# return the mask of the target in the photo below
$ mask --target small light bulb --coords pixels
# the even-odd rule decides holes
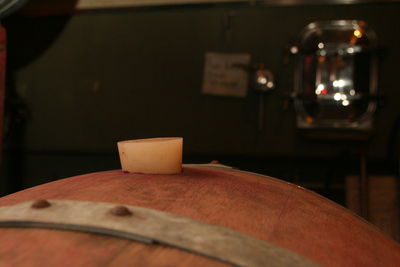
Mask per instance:
[[[340,101],[342,96],[341,95],[343,94],[339,93],[335,93],[334,96],[334,100],[339,101]]]
[[[293,54],[297,54],[298,52],[298,47],[297,46],[293,46],[290,48],[290,52]]]
[[[325,85],[323,84],[318,84],[317,88],[320,92],[321,91],[325,88]]]
[[[363,34],[362,33],[360,30],[356,29],[356,31],[355,29],[353,33],[355,37],[360,38],[361,38]]]
[[[341,79],[339,80],[337,80],[333,81],[333,86],[336,87],[344,87],[345,85],[345,81]]]
[[[257,82],[261,84],[266,84],[267,83],[267,79],[264,77],[258,77]]]
[[[317,89],[316,87],[315,93],[318,95],[322,93],[325,88],[324,84],[318,84]]]

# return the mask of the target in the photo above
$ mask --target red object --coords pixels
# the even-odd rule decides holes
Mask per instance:
[[[6,63],[6,31],[4,27],[0,26],[0,154],[1,152],[3,147],[4,131],[4,119],[5,99],[5,89],[6,85],[5,81]]]
[[[16,204],[23,201],[39,199],[65,199],[109,202],[140,206],[165,211],[233,229],[298,253],[324,266],[397,266],[400,261],[400,246],[373,226],[342,207],[306,189],[272,178],[250,173],[231,170],[194,167],[185,167],[183,173],[176,175],[154,175],[123,173],[119,170],[95,173],[64,179],[25,190],[0,198],[0,206]],[[125,266],[152,266],[156,265],[185,266],[219,266],[217,261],[165,246],[148,245],[126,240],[93,234],[62,231],[57,230],[5,228],[0,230],[0,265],[9,266],[27,265],[44,266],[96,266],[100,265]]]

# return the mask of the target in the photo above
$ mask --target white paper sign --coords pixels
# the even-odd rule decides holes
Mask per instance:
[[[240,97],[245,97],[247,93],[248,83],[248,67],[250,63],[251,57],[249,54],[232,54],[208,52],[205,56],[205,64],[203,82],[202,92],[206,94]]]

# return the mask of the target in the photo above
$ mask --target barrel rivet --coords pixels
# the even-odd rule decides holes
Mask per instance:
[[[52,205],[48,202],[48,201],[44,199],[39,199],[41,200],[37,200],[32,203],[31,207],[37,209],[47,208],[48,207]]]
[[[131,216],[133,214],[127,207],[123,206],[116,206],[114,207],[109,211],[114,215],[119,216]]]

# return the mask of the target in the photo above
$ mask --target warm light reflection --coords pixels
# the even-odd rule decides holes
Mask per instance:
[[[266,84],[267,83],[267,79],[264,77],[258,77],[257,82],[257,83],[262,84]]]
[[[339,101],[342,99],[342,94],[340,93],[335,93],[334,96],[334,100]]]
[[[324,89],[324,85],[323,84],[319,84],[316,89],[315,92],[317,95],[321,94],[322,90]]]
[[[351,103],[350,102],[347,95],[343,93],[338,93],[340,92],[336,93],[335,93],[333,97],[335,101],[341,101],[341,103],[343,106],[347,106]]]
[[[339,80],[334,80],[333,82],[333,86],[336,87],[344,87],[346,83],[345,82],[345,81],[341,79]]]
[[[272,88],[274,86],[273,82],[269,81],[270,82],[266,82],[268,83],[266,84],[268,88]]]
[[[325,62],[326,60],[327,59],[323,56],[318,56],[318,62],[321,63]]]
[[[355,90],[353,89],[352,88],[349,92],[351,96],[354,96],[355,94]]]
[[[356,29],[356,31],[355,29],[353,33],[355,37],[360,38],[361,38],[363,34],[362,33],[360,30]]]
[[[325,88],[325,85],[323,84],[319,84],[317,87],[318,90],[321,91]]]
[[[293,54],[297,54],[298,52],[298,47],[297,46],[293,46],[290,48],[290,52]]]
[[[354,48],[350,47],[348,49],[347,47],[347,51],[349,54],[353,54],[354,52]]]
[[[318,48],[323,49],[324,47],[324,45],[321,41],[318,45]]]
[[[327,87],[326,89],[324,84],[318,84],[317,89],[316,87],[315,93],[318,95],[326,95],[328,92]]]
[[[305,118],[305,120],[308,124],[312,124],[314,121],[314,119],[312,117],[308,116]]]

